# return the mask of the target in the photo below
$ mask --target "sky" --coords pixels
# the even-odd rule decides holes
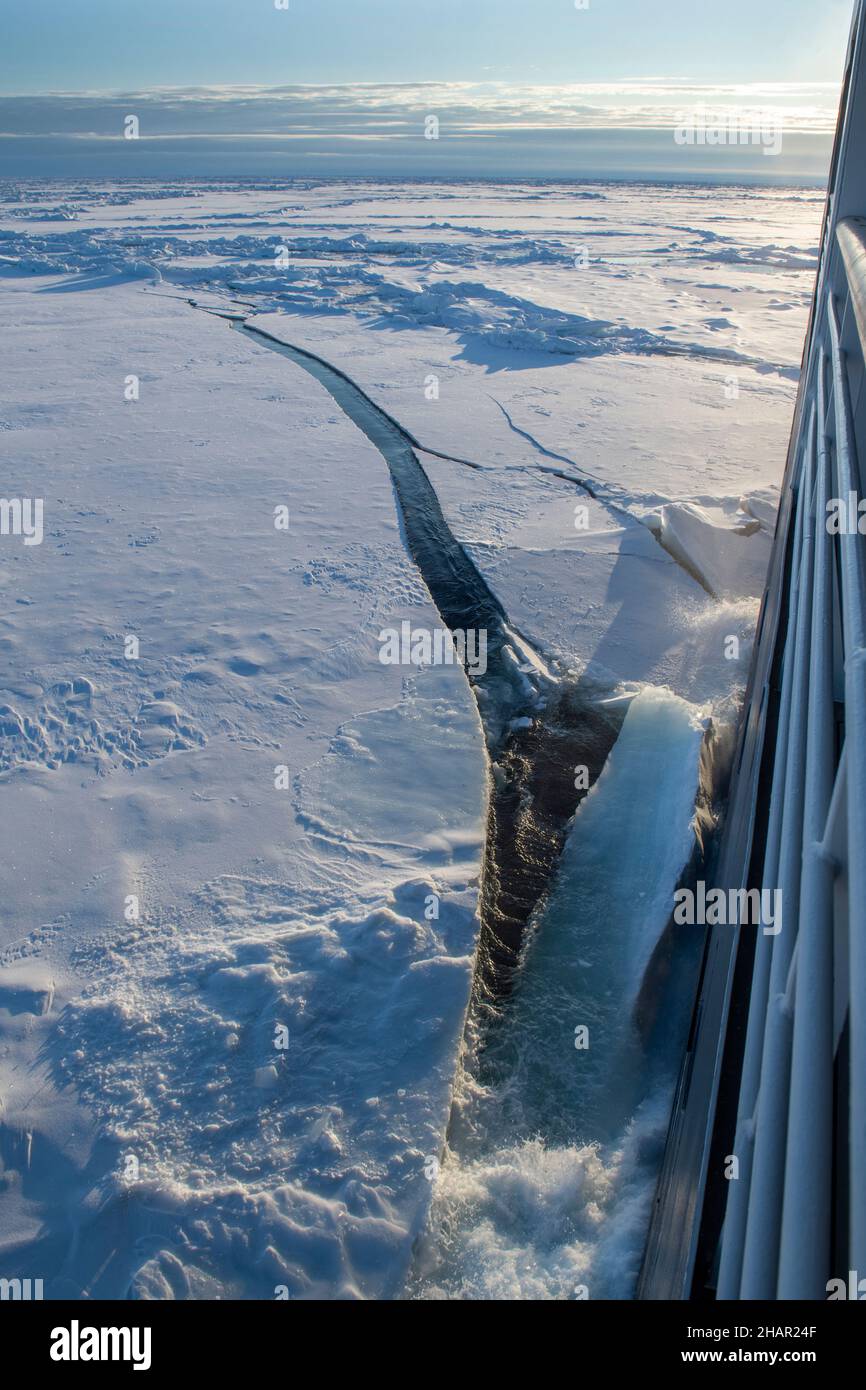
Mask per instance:
[[[819,181],[827,159],[853,0],[587,0],[494,0],[286,0],[212,0],[0,0],[0,176],[84,174],[135,175],[333,174],[584,176],[644,169],[654,176],[700,177],[704,167],[774,182],[796,175]],[[769,113],[788,130],[787,151],[771,161],[759,146],[707,155],[674,147],[670,129],[694,107]],[[140,120],[138,141],[123,140],[124,120],[132,113]],[[431,114],[439,121],[438,140],[423,139]]]

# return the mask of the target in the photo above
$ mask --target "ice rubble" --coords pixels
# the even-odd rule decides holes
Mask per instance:
[[[724,600],[760,598],[763,593],[771,551],[775,516],[772,497],[759,495],[741,498],[732,506],[717,505],[709,506],[692,503],[671,503],[645,515],[644,520],[668,552],[693,574],[714,598]]]

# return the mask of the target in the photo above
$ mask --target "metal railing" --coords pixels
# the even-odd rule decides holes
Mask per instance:
[[[764,888],[781,893],[782,929],[759,923],[727,1204],[722,1237],[716,1297],[726,1299],[825,1299],[829,1280],[854,1270],[866,1277],[866,543],[857,443],[864,433],[851,405],[854,390],[859,401],[866,348],[866,224],[849,218],[835,228],[837,255],[822,269],[801,401],[799,435],[790,483],[797,500],[787,604],[779,713],[772,752],[772,782],[761,877]]]

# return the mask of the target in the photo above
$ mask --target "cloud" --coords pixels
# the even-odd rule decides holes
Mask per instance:
[[[703,85],[661,77],[652,81],[540,85],[489,83],[380,83],[277,87],[226,86],[0,97],[0,176],[8,178],[370,177],[421,178],[654,178],[659,180],[822,184],[826,179],[839,90],[830,83]],[[710,123],[727,119],[784,132],[784,156],[770,161],[759,147],[698,149],[675,144],[675,129],[702,110]],[[140,139],[124,140],[124,122],[129,115],[138,117]],[[426,121],[436,115],[438,139],[425,139]]]
[[[0,97],[0,135],[98,135],[122,138],[123,117],[131,113],[140,117],[142,136],[156,139],[168,136],[267,136],[317,135],[347,139],[361,136],[416,135],[426,116],[436,114],[443,134],[458,138],[487,131],[597,129],[668,129],[697,107],[732,113],[758,112],[788,131],[826,133],[834,129],[839,87],[830,83],[790,83],[705,85],[659,78],[653,81],[540,85],[489,83],[363,83],[269,88],[234,86],[173,89],[161,88],[114,93],[48,93],[38,96]]]

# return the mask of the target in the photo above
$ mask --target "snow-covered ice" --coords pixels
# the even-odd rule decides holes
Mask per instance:
[[[766,567],[817,251],[822,195],[805,191],[632,185],[299,183],[9,184],[0,193],[4,497],[44,499],[44,542],[1,537],[0,791],[6,834],[0,953],[0,1274],[45,1277],[50,1297],[396,1297],[574,1297],[574,1286],[629,1296],[670,1097],[671,1065],[641,1066],[630,1035],[627,1097],[604,1127],[586,1097],[558,1085],[528,1123],[522,1075],[565,1065],[550,1032],[550,970],[569,983],[560,1013],[571,1028],[599,968],[611,997],[635,1001],[691,847],[702,728],[736,717]],[[475,963],[489,765],[476,702],[459,665],[400,668],[378,660],[382,628],[442,623],[410,553],[385,458],[309,372],[218,318],[233,314],[334,365],[410,435],[449,528],[504,611],[528,690],[574,682],[631,703],[607,767],[569,828],[560,874],[537,916],[502,1027],[510,1069],[491,1081],[461,1049]],[[433,1227],[458,1233],[445,1253],[428,1237],[409,1286],[410,1261],[434,1194]],[[455,1086],[466,1145],[452,1144],[435,1184]],[[489,1120],[505,1086],[520,1111]],[[652,863],[651,904],[634,894]]]
[[[440,1146],[472,972],[485,800],[484,763],[477,714],[458,666],[406,672],[377,661],[377,632],[385,619],[431,624],[438,618],[402,547],[386,466],[313,382],[212,319],[124,284],[85,293],[56,278],[5,282],[6,488],[45,497],[44,545],[4,547],[4,756],[4,902],[0,1018],[3,1028],[3,1266],[36,1268],[55,1294],[120,1297],[126,1293],[267,1296],[284,1283],[292,1294],[373,1295],[393,1292],[429,1192],[423,1161]],[[290,506],[289,533],[274,529],[274,507]],[[140,400],[124,400],[124,379],[139,374]],[[441,897],[438,921],[424,917],[429,895]],[[277,1025],[289,1029],[288,1050],[275,1048]],[[125,658],[127,637],[139,638],[139,659]]]

